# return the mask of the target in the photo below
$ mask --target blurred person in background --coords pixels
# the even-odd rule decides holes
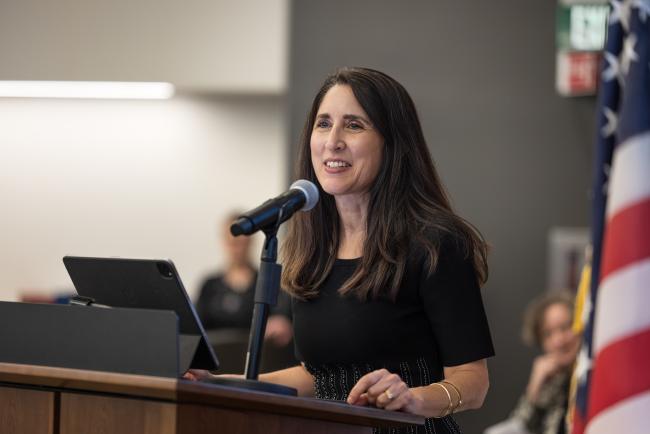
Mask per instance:
[[[254,296],[257,277],[257,271],[250,261],[250,250],[252,239],[246,236],[233,237],[230,232],[230,224],[238,217],[238,213],[230,213],[220,226],[223,241],[222,245],[226,260],[225,268],[215,274],[208,276],[202,284],[199,297],[196,304],[197,312],[206,330],[235,330],[248,332],[250,328],[254,305]],[[286,293],[279,293],[278,304],[272,308],[267,324],[265,338],[276,346],[285,347],[291,342],[293,333],[290,318],[290,300]]]
[[[572,329],[573,305],[573,296],[564,291],[553,291],[544,294],[531,302],[526,309],[524,316],[522,335],[524,342],[541,350],[542,354],[534,359],[528,383],[525,392],[508,420],[486,430],[486,434],[562,434],[566,431],[564,422],[568,404],[568,394],[572,369],[579,347],[579,339]]]

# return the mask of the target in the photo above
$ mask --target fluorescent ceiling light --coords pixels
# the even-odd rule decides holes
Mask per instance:
[[[100,99],[168,99],[174,95],[174,87],[171,83],[157,82],[111,82],[89,81],[0,81],[0,97],[45,98],[77,98]]]

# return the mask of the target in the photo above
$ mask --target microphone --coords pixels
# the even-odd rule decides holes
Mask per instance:
[[[307,180],[302,179],[294,182],[286,192],[274,198],[268,200],[258,207],[243,214],[231,225],[230,230],[233,236],[244,235],[249,235],[266,228],[270,226],[277,226],[287,220],[296,212],[300,210],[305,211],[311,210],[317,203],[319,199],[319,194],[318,189],[315,184]],[[280,215],[280,222],[277,221]]]

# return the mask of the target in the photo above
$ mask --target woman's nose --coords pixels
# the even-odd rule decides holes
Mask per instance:
[[[337,151],[342,149],[345,147],[345,143],[342,137],[340,130],[336,127],[331,128],[328,135],[325,146],[328,150]]]

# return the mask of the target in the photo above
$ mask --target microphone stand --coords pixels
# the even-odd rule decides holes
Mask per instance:
[[[248,351],[246,357],[245,378],[249,380],[256,380],[258,376],[263,343],[268,316],[270,306],[276,305],[279,291],[281,272],[282,266],[276,263],[277,257],[277,239],[276,234],[277,228],[265,232],[266,236],[261,257],[261,261],[256,286],[254,300],[254,307],[249,339]]]
[[[285,395],[297,396],[297,390],[286,386],[258,381],[261,355],[268,316],[270,306],[276,306],[279,291],[282,266],[277,263],[277,232],[282,221],[283,206],[280,210],[276,224],[263,229],[265,236],[265,240],[262,252],[260,266],[254,296],[254,307],[244,374],[245,379],[217,377],[211,378],[209,382],[235,387]]]

